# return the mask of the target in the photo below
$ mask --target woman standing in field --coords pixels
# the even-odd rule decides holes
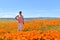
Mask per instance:
[[[22,11],[19,11],[19,16],[18,14],[15,18],[18,22],[18,31],[21,31],[22,29],[22,27],[24,23],[24,19],[22,13]]]

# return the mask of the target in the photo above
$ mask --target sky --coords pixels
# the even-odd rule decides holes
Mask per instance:
[[[38,17],[60,17],[60,0],[0,0],[0,18],[14,18],[17,14],[18,16],[18,12],[21,11],[22,11],[24,18]]]

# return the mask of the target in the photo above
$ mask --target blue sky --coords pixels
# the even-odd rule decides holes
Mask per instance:
[[[13,18],[17,15],[20,10],[23,12],[23,16],[26,18],[33,17],[60,17],[60,0],[0,0],[0,18],[6,18],[7,17],[8,18],[13,17]]]

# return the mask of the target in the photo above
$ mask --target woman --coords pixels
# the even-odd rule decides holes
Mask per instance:
[[[15,18],[18,22],[18,31],[21,31],[22,29],[22,27],[24,23],[24,19],[22,14],[22,10],[21,12],[20,10],[19,15],[18,14]]]

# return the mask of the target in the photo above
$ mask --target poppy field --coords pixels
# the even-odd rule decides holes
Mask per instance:
[[[25,20],[22,28],[22,31],[19,32],[18,29],[18,22],[15,20],[0,20],[0,40],[60,40],[60,18],[55,18],[57,19],[35,19],[29,20]]]

